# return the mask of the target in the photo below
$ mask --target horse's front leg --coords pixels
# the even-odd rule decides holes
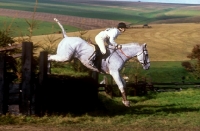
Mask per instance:
[[[125,106],[130,107],[130,103],[127,99],[127,97],[125,89],[126,85],[124,79],[121,77],[119,72],[117,71],[110,71],[110,73],[116,83],[117,84],[122,96],[122,101]]]

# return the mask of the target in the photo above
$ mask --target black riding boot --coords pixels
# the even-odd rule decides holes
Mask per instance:
[[[88,60],[89,60],[89,65],[91,65],[91,66],[96,68],[95,65],[96,56],[96,52],[94,52],[90,57]]]

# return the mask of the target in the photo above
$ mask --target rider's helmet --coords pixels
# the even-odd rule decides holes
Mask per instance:
[[[120,28],[127,28],[126,24],[122,22],[120,22],[117,26],[118,30]]]

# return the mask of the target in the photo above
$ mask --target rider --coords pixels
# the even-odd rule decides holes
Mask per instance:
[[[107,30],[102,31],[96,35],[95,40],[96,44],[99,46],[100,50],[103,55],[106,54],[106,50],[104,42],[108,44],[109,45],[113,45],[111,46],[117,47],[117,42],[116,44],[115,39],[119,36],[117,35],[121,34],[123,31],[124,33],[127,27],[125,23],[121,22],[119,23],[118,24],[116,29],[116,27],[110,28],[105,29]],[[96,53],[95,52],[91,58],[90,56],[89,63],[90,65],[94,66],[94,63],[93,63],[96,57]]]

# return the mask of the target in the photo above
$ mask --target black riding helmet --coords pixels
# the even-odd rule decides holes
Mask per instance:
[[[120,22],[117,27],[118,29],[121,28],[127,28],[126,24],[122,22]]]

